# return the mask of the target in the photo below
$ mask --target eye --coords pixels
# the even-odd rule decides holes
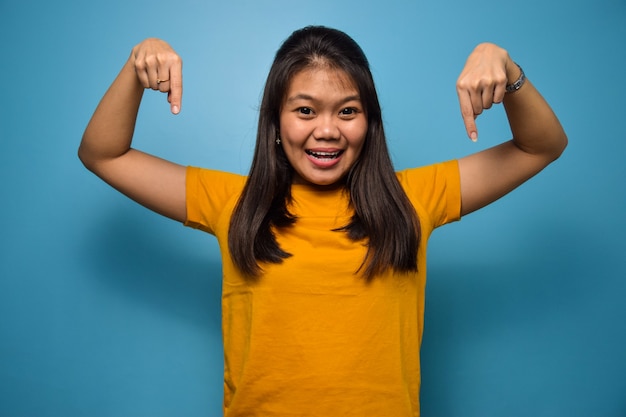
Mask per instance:
[[[341,116],[353,116],[357,114],[358,113],[358,109],[353,107],[349,107],[341,110],[340,113]]]
[[[307,107],[302,107],[297,109],[299,113],[303,115],[307,115],[307,116],[312,114],[312,109]]]

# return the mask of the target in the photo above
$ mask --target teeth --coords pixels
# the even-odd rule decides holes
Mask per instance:
[[[317,158],[335,158],[339,156],[340,152],[341,151],[331,152],[320,152],[306,151],[308,154]]]

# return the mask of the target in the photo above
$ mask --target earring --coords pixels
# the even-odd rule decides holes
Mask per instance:
[[[275,141],[276,145],[280,145],[281,141],[279,136]]]

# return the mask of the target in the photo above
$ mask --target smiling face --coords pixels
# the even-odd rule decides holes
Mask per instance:
[[[325,186],[339,183],[358,159],[367,133],[367,118],[356,86],[344,71],[325,66],[304,69],[293,76],[283,102],[280,114],[280,145],[294,170],[293,182]]]

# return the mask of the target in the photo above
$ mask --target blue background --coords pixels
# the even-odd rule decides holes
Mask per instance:
[[[314,2],[260,1],[16,1],[1,0],[0,125],[0,415],[9,417],[80,416],[213,416],[221,413],[222,369],[220,322],[220,262],[214,238],[159,217],[121,196],[83,168],[75,155],[82,132],[99,100],[137,42],[150,35],[168,40],[184,58],[185,90],[181,115],[171,116],[163,94],[147,94],[138,120],[135,147],[181,163],[245,173],[251,160],[260,94],[275,50],[292,30],[311,23],[342,28],[360,43],[370,60],[380,94],[393,157],[398,169],[459,157],[497,143],[510,137],[500,106],[479,117],[479,144],[467,141],[456,100],[455,82],[467,55],[477,43],[490,40],[506,48],[552,105],[569,134],[570,144],[563,157],[514,193],[458,223],[440,229],[431,239],[421,399],[425,416],[626,416],[626,229],[624,69],[626,65],[626,3],[622,0],[593,0],[502,2],[497,0]]]

